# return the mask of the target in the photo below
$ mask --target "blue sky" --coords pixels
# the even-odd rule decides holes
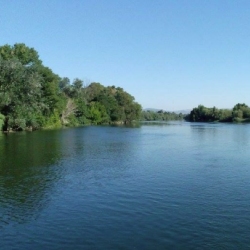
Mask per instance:
[[[250,106],[250,1],[236,0],[132,0],[43,0],[29,1],[0,0],[1,11],[0,16],[0,45],[8,44],[23,43],[37,50],[43,63],[60,76],[72,79],[77,77],[85,80],[86,84],[95,81],[107,86],[112,85],[119,86],[134,96],[136,100],[145,108],[158,108],[168,110],[190,109],[200,104],[222,108],[232,108],[234,104],[244,102]]]

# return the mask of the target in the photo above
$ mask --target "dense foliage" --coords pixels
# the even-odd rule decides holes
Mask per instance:
[[[157,112],[148,110],[143,110],[141,114],[141,120],[144,121],[161,121],[178,120],[182,120],[184,118],[183,114],[179,114],[172,112],[167,112],[162,110],[158,111]]]
[[[239,103],[234,106],[232,110],[226,109],[217,109],[216,107],[210,108],[205,107],[202,105],[200,105],[192,110],[188,116],[186,116],[186,120],[193,122],[212,122],[216,121],[223,122],[243,122],[250,121],[250,108],[245,104],[241,104]]]
[[[92,83],[88,86],[84,86],[83,81],[77,78],[71,83],[68,78],[61,78],[42,63],[37,52],[32,48],[27,47],[25,44],[15,44],[14,46],[6,45],[0,47],[0,129],[7,130],[17,130],[59,127],[65,125],[99,124],[108,123],[127,123],[140,118],[141,110],[141,106],[135,102],[133,97],[121,88],[113,86],[111,87],[105,87],[99,83]]]

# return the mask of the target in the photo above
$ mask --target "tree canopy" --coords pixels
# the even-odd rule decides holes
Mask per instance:
[[[99,83],[93,82],[88,86],[84,86],[84,82],[80,79],[76,78],[71,82],[69,78],[65,77],[60,77],[49,68],[43,65],[36,50],[22,43],[12,46],[8,45],[0,46],[0,129],[9,130],[18,130],[59,127],[63,125],[104,124],[102,123],[127,123],[140,118],[141,110],[141,106],[135,102],[134,97],[119,87],[105,87]]]
[[[215,107],[212,108],[208,108],[202,105],[200,105],[192,110],[188,116],[186,116],[186,120],[193,122],[212,122],[216,121],[221,122],[240,122],[249,121],[250,119],[250,109],[247,105],[243,103],[244,104],[237,103],[231,110],[229,109],[218,109]]]
[[[179,120],[183,120],[184,116],[182,113],[178,114],[174,112],[169,112],[161,110],[157,111],[144,110],[141,114],[141,120],[144,121],[162,121]]]

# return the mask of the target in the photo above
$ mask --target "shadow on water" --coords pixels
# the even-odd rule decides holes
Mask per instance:
[[[98,185],[105,178],[109,179],[112,172],[113,179],[118,178],[124,174],[124,170],[128,167],[134,151],[133,147],[138,145],[135,143],[131,143],[136,135],[134,132],[134,126],[109,127],[101,126],[92,127],[76,128],[61,130],[28,132],[0,135],[0,227],[8,224],[23,223],[34,220],[49,204],[59,190],[63,190],[65,185],[72,185],[67,182],[81,185],[82,189],[90,180]],[[121,162],[125,163],[121,166]]]
[[[19,223],[25,222],[30,218],[36,216],[37,212],[43,208],[46,204],[48,189],[52,188],[60,173],[53,168],[53,164],[59,161],[61,154],[61,146],[57,138],[59,133],[55,131],[39,131],[32,133],[22,133],[3,135],[0,136],[0,224],[9,224],[14,222]]]

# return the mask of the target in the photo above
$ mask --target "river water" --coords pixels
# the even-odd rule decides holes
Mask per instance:
[[[41,131],[0,135],[0,249],[149,249],[250,249],[250,124],[221,124],[173,122],[172,123],[148,124],[132,127],[95,126],[49,131]]]

